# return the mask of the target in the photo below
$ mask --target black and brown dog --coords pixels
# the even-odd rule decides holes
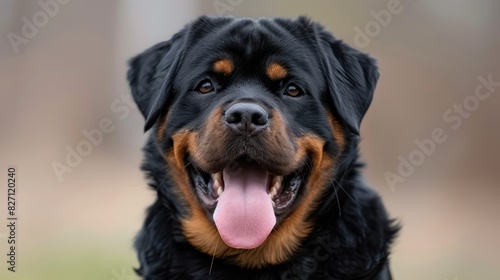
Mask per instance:
[[[360,123],[371,102],[378,74],[374,60],[336,39],[319,25],[305,18],[289,19],[236,19],[229,17],[202,17],[187,26],[168,41],[157,44],[131,60],[128,77],[134,98],[146,120],[145,130],[153,130],[146,145],[143,167],[158,198],[147,212],[147,217],[135,243],[141,266],[138,272],[147,279],[391,279],[388,267],[389,248],[398,229],[388,217],[379,197],[362,182],[357,148]]]

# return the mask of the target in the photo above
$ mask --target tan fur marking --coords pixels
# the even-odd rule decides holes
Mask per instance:
[[[279,264],[287,261],[298,248],[303,240],[310,232],[314,225],[306,219],[315,208],[322,193],[330,181],[335,162],[331,157],[323,153],[324,141],[315,135],[306,135],[296,139],[296,150],[293,159],[295,166],[308,155],[311,159],[313,168],[309,178],[305,185],[304,196],[295,210],[283,221],[278,225],[263,244],[257,248],[250,250],[235,249],[226,245],[221,238],[214,224],[208,220],[206,213],[200,205],[190,184],[190,180],[185,168],[184,160],[186,153],[193,154],[197,149],[197,133],[189,131],[177,132],[173,137],[173,148],[164,156],[172,169],[171,173],[174,179],[178,184],[180,197],[190,211],[190,215],[181,219],[182,229],[186,238],[190,243],[201,251],[209,255],[224,259],[246,268],[259,268],[269,265]],[[217,110],[210,117],[216,116],[222,112]]]
[[[233,63],[230,59],[226,58],[225,58],[215,62],[213,66],[214,71],[225,75],[229,75],[233,72],[234,68],[234,64]]]
[[[338,120],[336,119],[329,113],[328,116],[329,121],[331,128],[333,132],[333,135],[337,145],[338,146],[340,151],[342,151],[345,145],[345,137],[344,132],[342,126]]]
[[[283,78],[287,76],[288,72],[283,66],[277,63],[272,63],[267,67],[266,72],[267,76],[272,80],[278,80]]]
[[[162,141],[165,133],[167,120],[168,120],[169,113],[168,113],[162,117],[158,125],[158,128],[156,134],[157,141],[160,142]]]
[[[173,137],[174,145],[173,149],[166,154],[165,158],[171,167],[172,174],[171,174],[175,182],[179,184],[179,193],[188,205],[189,208],[193,211],[202,211],[201,207],[195,199],[195,195],[190,185],[190,180],[185,168],[184,159],[187,151],[194,148],[196,136],[196,133],[188,131],[181,131],[183,132],[176,133]]]

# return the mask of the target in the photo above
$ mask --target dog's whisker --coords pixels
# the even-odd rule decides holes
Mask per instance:
[[[217,237],[216,241],[213,254],[210,266],[208,275],[211,275],[211,273],[213,266],[215,258],[217,247],[219,239]]]
[[[333,176],[332,175],[332,179],[330,183],[332,186],[333,184],[334,194],[335,192],[335,197],[337,202],[339,214],[339,219],[341,216],[341,208],[339,199],[337,189],[334,183],[334,179],[335,180]]]
[[[307,168],[311,168],[311,167],[310,163],[309,165],[310,157],[307,153],[305,156],[306,162],[305,160],[305,165]]]
[[[189,158],[185,165],[185,169],[186,168],[192,164],[193,162],[191,158]]]
[[[354,203],[361,207],[361,206],[342,186],[341,185],[341,184],[336,181],[334,177],[333,179],[333,182],[338,185],[338,186]]]

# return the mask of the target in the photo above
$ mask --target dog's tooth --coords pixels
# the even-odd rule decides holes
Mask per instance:
[[[216,172],[218,173],[212,173],[211,176],[213,180],[219,180],[217,181],[222,182],[222,173],[220,172]]]
[[[219,196],[223,193],[224,189],[224,186],[222,178],[222,172],[216,172],[218,173],[213,173],[211,174],[213,190],[216,192],[217,196]]]
[[[281,184],[283,184],[279,181],[278,181],[274,183],[272,187],[272,189],[275,189],[277,194],[281,188]]]
[[[271,185],[273,186],[277,184],[280,186],[281,186],[283,180],[283,176],[273,176],[272,184]]]
[[[269,195],[271,199],[274,199],[276,196],[278,192],[278,190],[274,185],[270,190]]]
[[[221,184],[219,180],[215,179],[213,179],[213,188],[216,190],[221,187]]]
[[[283,176],[273,176],[270,189],[269,190],[269,195],[271,199],[274,199],[277,195],[280,189],[281,189],[282,179],[283,181]]]
[[[268,195],[269,195],[270,199],[273,200],[274,199],[274,195],[272,190],[271,190]]]

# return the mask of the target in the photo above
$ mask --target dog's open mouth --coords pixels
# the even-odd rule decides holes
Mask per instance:
[[[308,165],[306,161],[302,167],[288,175],[275,175],[264,169],[255,161],[244,157],[229,164],[221,171],[214,173],[207,173],[191,164],[187,166],[196,192],[200,200],[207,211],[211,215],[220,235],[226,244],[234,248],[249,249],[256,248],[264,242],[276,224],[287,216],[293,209],[299,199],[301,191],[309,173]]]

